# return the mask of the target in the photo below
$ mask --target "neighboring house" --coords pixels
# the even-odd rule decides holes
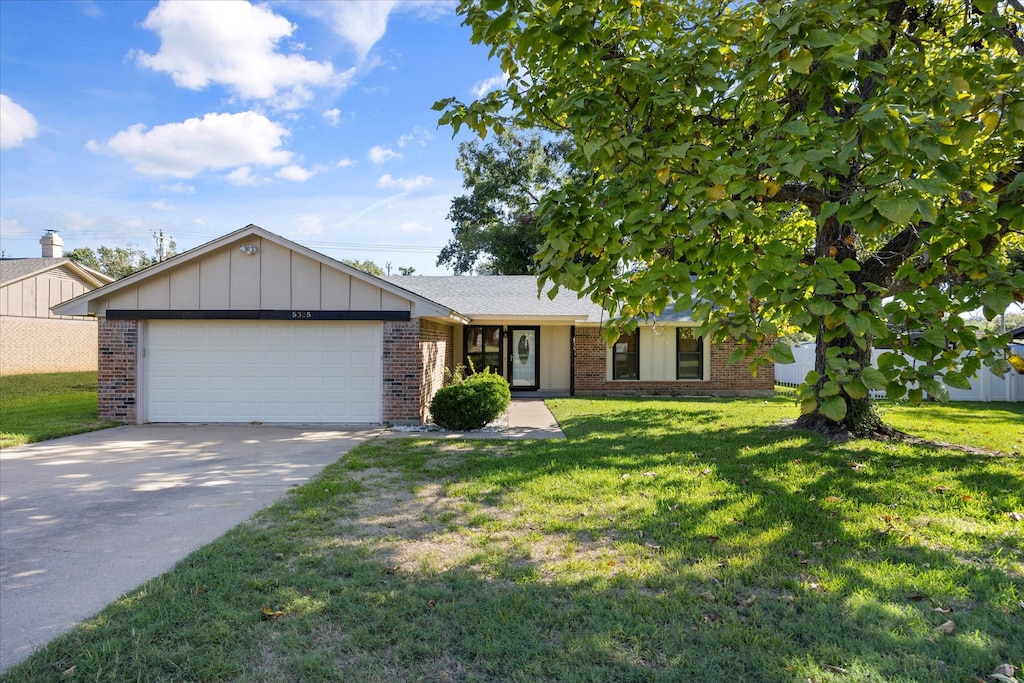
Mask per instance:
[[[685,315],[673,313],[610,346],[601,338],[602,308],[565,290],[554,299],[538,295],[536,279],[529,276],[375,277],[252,225],[56,307],[56,313],[98,316],[100,340],[100,417],[131,422],[199,422],[400,423],[427,420],[429,401],[444,381],[446,369],[471,362],[478,371],[488,365],[507,377],[514,390],[552,395],[640,394],[769,395],[774,391],[771,367],[754,379],[744,365],[726,365],[735,344],[711,344],[693,334],[694,325]]]
[[[0,259],[0,375],[84,371],[95,371],[97,367],[97,323],[94,317],[58,315],[51,312],[51,307],[112,282],[112,278],[62,256],[62,241],[57,233],[51,230],[42,238],[43,254],[41,258]]]

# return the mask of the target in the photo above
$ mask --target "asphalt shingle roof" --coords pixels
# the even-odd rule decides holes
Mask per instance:
[[[560,290],[553,300],[546,295],[551,288],[550,283],[545,285],[544,292],[538,297],[537,279],[533,275],[517,276],[392,276],[383,278],[393,284],[471,318],[483,316],[534,317],[573,317],[580,322],[599,324],[608,320],[610,316],[598,305],[586,298],[579,298],[576,292],[565,289]],[[671,305],[656,320],[661,323],[690,322],[690,310],[676,311]]]
[[[545,285],[545,293],[539,296],[536,277],[527,275],[519,276],[483,276],[392,276],[384,278],[390,283],[449,308],[470,318],[482,316],[574,317],[581,322],[599,323],[609,317],[601,307],[569,290],[561,289],[553,300],[545,294],[551,288],[551,284]]]
[[[35,257],[31,258],[0,259],[0,283],[21,278],[44,269],[58,266],[71,260],[64,258]]]

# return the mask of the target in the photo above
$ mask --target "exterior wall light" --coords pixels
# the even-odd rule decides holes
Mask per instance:
[[[254,245],[248,244],[250,245],[243,245],[239,247],[239,251],[244,254],[253,255],[257,253],[258,247]]]

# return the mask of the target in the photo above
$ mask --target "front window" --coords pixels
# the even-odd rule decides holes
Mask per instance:
[[[613,380],[639,380],[639,329],[630,334],[622,334],[613,346]]]
[[[703,338],[695,336],[693,329],[688,328],[678,328],[677,335],[677,380],[699,380],[703,379]]]
[[[466,331],[465,348],[466,368],[478,372],[483,372],[484,368],[488,367],[497,374],[502,374],[502,328],[498,326],[469,326]]]

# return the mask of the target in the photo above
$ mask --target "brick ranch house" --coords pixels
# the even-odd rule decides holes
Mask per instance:
[[[41,240],[42,256],[38,258],[0,258],[0,376],[35,373],[93,371],[97,369],[97,321],[90,316],[64,316],[51,313],[51,307],[112,282],[112,278],[62,256],[63,241],[55,231],[49,230]]]
[[[130,422],[406,423],[427,420],[430,398],[444,382],[445,370],[460,364],[493,368],[508,379],[514,391],[547,396],[631,394],[763,396],[774,392],[771,367],[752,378],[746,366],[726,364],[735,344],[711,344],[693,334],[695,326],[685,314],[671,313],[608,346],[600,336],[604,317],[601,308],[564,290],[554,299],[538,297],[535,277],[526,276],[375,277],[255,226],[251,225],[56,307],[56,314],[93,315],[99,320],[99,411],[102,418]]]

